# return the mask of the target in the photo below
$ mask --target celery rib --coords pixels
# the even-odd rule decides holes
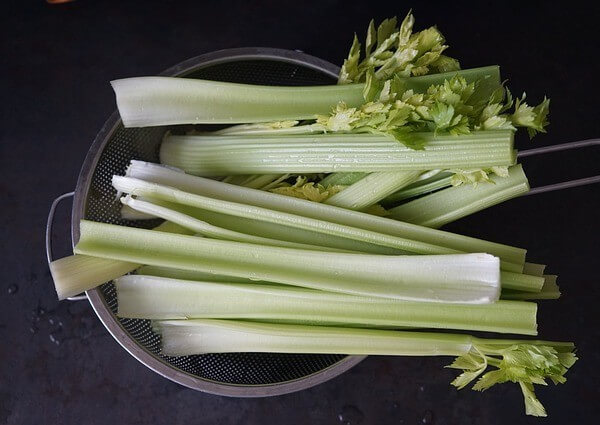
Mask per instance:
[[[513,132],[508,130],[476,132],[459,136],[422,133],[417,135],[428,142],[424,150],[413,150],[385,136],[366,134],[331,134],[308,136],[292,136],[285,138],[269,136],[167,136],[161,145],[160,158],[162,163],[182,169],[191,174],[207,176],[216,176],[236,174],[307,173],[323,173],[341,171],[371,172],[382,171],[398,171],[505,166],[515,164],[515,155],[513,149]]]
[[[444,189],[409,202],[388,210],[391,218],[433,228],[438,228],[453,221],[513,198],[523,195],[529,191],[529,185],[520,163],[509,168],[509,177],[491,176],[492,183],[481,183],[475,187],[465,184]]]
[[[200,271],[275,282],[339,292],[421,301],[468,303],[488,303],[498,300],[500,288],[499,258],[486,254],[464,254],[439,256],[392,256],[325,252],[266,246],[181,235],[82,220],[80,224],[80,239],[74,249],[75,253],[125,261],[135,263]]]
[[[236,319],[266,321],[284,321],[288,323],[367,327],[411,327],[467,330],[536,335],[536,303],[501,301],[491,304],[480,305],[466,304],[446,304],[392,300],[334,293],[296,287],[224,282],[178,280],[137,274],[125,276],[115,281],[118,299],[118,315],[127,318],[144,318],[156,320],[198,318]]]
[[[389,235],[412,239],[464,252],[486,252],[501,257],[504,270],[520,272],[524,263],[526,251],[523,249],[424,227],[337,207],[228,184],[213,180],[189,175],[160,165],[133,160],[127,171],[127,176],[173,187],[196,194],[280,211],[377,232],[384,232]]]

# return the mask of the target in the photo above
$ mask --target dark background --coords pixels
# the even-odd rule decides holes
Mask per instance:
[[[449,40],[449,54],[460,59],[463,68],[499,63],[515,94],[526,90],[534,103],[547,94],[552,100],[549,133],[530,141],[524,136],[516,144],[522,149],[599,136],[597,9],[575,2],[553,5],[549,3],[481,1],[471,4],[458,3],[357,1],[271,2],[113,1],[81,0],[60,6],[32,0],[0,3],[1,34],[0,173],[2,278],[0,282],[0,423],[15,424],[197,423],[234,424],[419,424],[595,423],[600,415],[599,373],[600,353],[598,258],[599,187],[592,186],[516,199],[450,225],[449,230],[529,248],[531,260],[550,264],[549,271],[559,274],[564,296],[560,301],[541,303],[540,328],[543,338],[575,341],[581,359],[569,373],[567,385],[537,390],[550,415],[544,420],[525,417],[519,388],[509,383],[480,394],[469,390],[458,392],[448,385],[455,372],[443,368],[449,358],[370,358],[340,377],[300,393],[265,399],[232,399],[194,392],[164,379],[137,362],[111,338],[87,303],[57,302],[44,256],[43,237],[48,207],[55,196],[74,188],[79,169],[93,138],[115,106],[109,79],[154,74],[187,58],[218,49],[246,46],[262,46],[298,49],[339,64],[347,52],[353,31],[364,32],[371,16],[379,20],[414,8],[417,30],[436,23]],[[598,173],[598,148],[528,159],[525,165],[532,187]],[[55,236],[60,254],[68,254],[69,206],[63,205],[58,214]]]

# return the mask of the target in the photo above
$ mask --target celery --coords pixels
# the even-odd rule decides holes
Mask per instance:
[[[408,171],[433,169],[486,167],[512,165],[516,161],[513,149],[513,132],[508,130],[484,131],[458,136],[429,133],[416,133],[412,135],[428,143],[424,150],[414,150],[384,136],[368,134],[331,134],[307,136],[293,136],[285,138],[270,136],[181,136],[167,135],[161,145],[160,158],[162,163],[179,168],[194,175],[213,176],[237,174],[314,173],[345,171],[373,172],[378,171]]]
[[[484,305],[462,304],[448,304],[413,302],[356,296],[281,285],[276,286],[252,283],[248,284],[224,282],[178,280],[151,276],[129,275],[115,280],[118,300],[118,316],[130,318],[166,319],[205,318],[238,319],[265,321],[283,321],[291,323],[368,327],[414,327],[468,330],[537,335],[535,317],[537,308],[536,303],[503,301]]]
[[[452,174],[450,173],[444,172],[435,175],[428,179],[416,182],[385,198],[383,202],[384,205],[392,204],[428,193],[451,186]]]
[[[218,239],[259,244],[270,246],[276,246],[300,249],[308,249],[320,251],[340,251],[330,248],[307,244],[297,243],[251,235],[244,233],[233,231],[215,226],[201,220],[171,209],[145,201],[134,199],[130,196],[121,198],[122,203],[137,211],[167,220],[191,231],[204,236]]]
[[[338,193],[328,198],[324,203],[353,210],[362,210],[376,203],[405,186],[416,180],[422,171],[398,171],[396,172],[382,172],[372,173]]]
[[[316,219],[383,233],[393,236],[411,239],[463,252],[486,252],[504,259],[503,268],[508,271],[521,272],[526,251],[522,249],[428,228],[372,215],[299,199],[227,184],[213,180],[189,175],[160,165],[133,160],[127,171],[127,175],[135,178],[166,185],[188,192],[233,202],[237,202]]]
[[[458,356],[449,367],[464,371],[451,383],[458,388],[463,388],[479,377],[472,389],[484,390],[496,384],[511,381],[519,384],[523,392],[527,415],[546,416],[546,412],[534,393],[533,384],[545,384],[545,379],[550,379],[556,384],[566,382],[565,373],[576,361],[573,344],[547,341],[486,339],[456,334],[346,328],[280,324],[252,323],[229,320],[194,319],[155,322],[155,329],[162,334],[162,354],[167,355],[184,355],[231,352],[264,352],[415,356]],[[489,366],[496,369],[486,373]]]
[[[538,300],[559,299],[561,294],[560,290],[556,282],[557,280],[557,275],[544,275],[544,283],[540,291],[535,293],[523,291],[509,290],[502,290],[502,298],[509,300]]]
[[[72,255],[53,261],[50,265],[50,269],[59,301],[74,296],[132,271],[139,267],[139,264],[110,259],[100,258],[84,255]]]
[[[323,178],[320,182],[324,187],[337,185],[348,186],[358,182],[369,174],[365,172],[353,172],[343,173],[332,173]]]
[[[156,266],[143,265],[136,270],[136,274],[141,275],[182,280],[202,281],[228,283],[258,283],[261,282],[247,278],[243,278],[197,271],[185,270],[173,268]]]
[[[134,262],[120,261],[117,259],[107,259],[84,255],[73,255],[52,261],[49,265],[55,287],[59,300],[74,296],[132,271],[139,267],[139,264]],[[165,222],[154,229],[158,232],[165,232],[183,234],[189,234],[190,232],[183,228],[173,223]]]
[[[520,196],[529,191],[529,184],[520,164],[517,164],[509,169],[509,177],[492,177],[492,183],[482,183],[474,187],[465,184],[448,188],[425,196],[388,210],[391,218],[412,223],[434,228],[439,228],[443,225],[515,197]]]
[[[498,299],[500,286],[498,258],[486,254],[465,254],[441,256],[389,256],[323,252],[266,246],[165,233],[82,220],[80,224],[81,237],[74,250],[75,253],[144,264],[193,270],[275,282],[340,292],[421,301],[471,303],[489,303]]]

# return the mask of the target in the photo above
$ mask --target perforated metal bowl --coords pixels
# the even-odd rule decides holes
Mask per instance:
[[[335,377],[360,362],[363,356],[250,353],[219,354],[171,357],[161,355],[159,349],[160,337],[153,333],[148,320],[121,319],[116,317],[117,301],[113,283],[107,283],[96,289],[87,292],[87,296],[101,321],[117,341],[132,355],[149,368],[171,380],[194,389],[221,395],[247,397],[269,396],[292,392],[313,386]],[[140,227],[151,227],[158,225],[156,221],[126,221],[121,219],[119,202],[115,202],[115,192],[110,183],[113,174],[123,174],[128,163],[133,159],[158,162],[158,146],[167,127],[124,129],[117,111],[108,120],[97,136],[83,164],[75,191],[72,215],[72,237],[75,244],[79,238],[79,222],[82,218],[98,221]],[[165,71],[160,75],[266,85],[288,85],[293,86],[326,84],[335,82],[339,69],[332,64],[299,52],[275,49],[245,48],[214,52],[185,61]]]

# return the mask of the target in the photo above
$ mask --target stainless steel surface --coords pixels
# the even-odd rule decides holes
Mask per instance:
[[[48,266],[50,266],[50,264],[53,260],[52,249],[52,230],[56,208],[61,201],[68,198],[73,197],[75,192],[69,192],[59,196],[55,198],[51,205],[48,216],[47,221],[45,238],[45,242],[47,258]],[[66,298],[71,301],[77,301],[86,300],[87,296],[85,294]]]
[[[177,357],[162,356],[159,351],[159,337],[151,331],[149,321],[143,320],[120,319],[115,316],[116,298],[112,282],[86,293],[101,321],[117,341],[131,354],[149,368],[169,379],[194,389],[227,396],[250,397],[272,396],[297,391],[321,383],[338,375],[360,362],[365,356],[321,355],[288,355],[261,353],[219,354]],[[72,214],[72,237],[74,245],[79,237],[78,222],[83,218],[110,223],[125,224],[140,227],[153,227],[157,221],[124,221],[109,178],[114,174],[122,174],[131,159],[158,161],[158,145],[168,127],[124,129],[119,116],[115,111],[100,130],[83,163],[75,192]],[[329,63],[300,52],[260,48],[247,48],[218,51],[187,60],[165,71],[161,75],[199,78],[257,84],[298,85],[325,84],[335,82],[339,68]]]
[[[580,141],[566,143],[531,149],[518,152],[517,157],[519,158],[523,158],[550,153],[596,146],[600,146],[600,139],[589,139]],[[573,180],[542,186],[534,187],[528,192],[521,196],[526,196],[555,191],[575,187],[598,183],[600,183],[600,175],[599,175]]]

